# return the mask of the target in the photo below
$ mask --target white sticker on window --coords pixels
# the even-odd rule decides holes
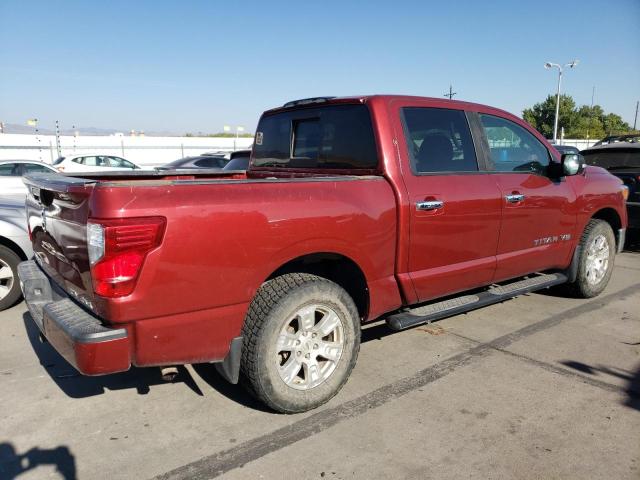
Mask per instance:
[[[255,141],[256,145],[262,145],[263,141],[263,132],[256,132],[256,136]]]

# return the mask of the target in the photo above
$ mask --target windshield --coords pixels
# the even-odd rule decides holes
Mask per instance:
[[[183,165],[188,163],[199,157],[184,157],[166,164],[161,167],[164,168],[171,169],[175,168],[178,168]]]
[[[57,165],[63,162],[66,157],[62,156],[58,158],[53,162],[53,165]]]
[[[254,143],[253,158],[253,167],[270,167],[308,169],[375,169],[378,163],[376,146],[368,108],[361,104],[348,104],[291,110],[263,116],[259,123]]]
[[[237,156],[231,160],[224,166],[223,170],[244,170],[248,169],[249,162],[250,158],[250,154],[245,156]]]

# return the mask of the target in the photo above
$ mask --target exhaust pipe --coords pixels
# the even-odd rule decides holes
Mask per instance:
[[[168,367],[161,367],[160,372],[161,370],[161,375],[162,379],[166,382],[172,382],[178,375],[178,368],[174,366],[170,366]]]

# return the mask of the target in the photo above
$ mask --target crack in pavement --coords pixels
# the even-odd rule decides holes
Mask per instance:
[[[320,411],[293,423],[245,442],[227,450],[220,451],[157,476],[154,480],[172,480],[187,479],[198,480],[211,479],[263,457],[330,428],[341,422],[354,418],[441,378],[470,363],[472,359],[480,358],[496,350],[504,350],[513,343],[536,333],[553,327],[564,321],[601,308],[610,300],[617,299],[640,291],[640,284],[635,284],[617,292],[604,296],[551,316],[546,319],[497,338],[487,343],[481,343],[470,349],[457,354],[412,375],[393,382],[345,403]]]

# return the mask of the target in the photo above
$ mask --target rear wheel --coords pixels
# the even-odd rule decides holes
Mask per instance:
[[[613,271],[616,248],[615,236],[609,224],[603,220],[593,219],[587,224],[580,241],[577,278],[571,285],[572,292],[583,298],[589,298],[599,295],[606,287]]]
[[[0,310],[3,310],[15,304],[21,298],[21,292],[17,272],[17,267],[21,260],[19,256],[12,250],[0,244]]]
[[[337,284],[318,276],[306,274],[287,274],[268,281],[259,290],[250,307],[243,330],[243,346],[241,368],[241,381],[251,394],[274,410],[285,413],[304,412],[325,403],[342,388],[355,364],[359,350],[360,332],[360,322],[357,310],[351,297]]]

